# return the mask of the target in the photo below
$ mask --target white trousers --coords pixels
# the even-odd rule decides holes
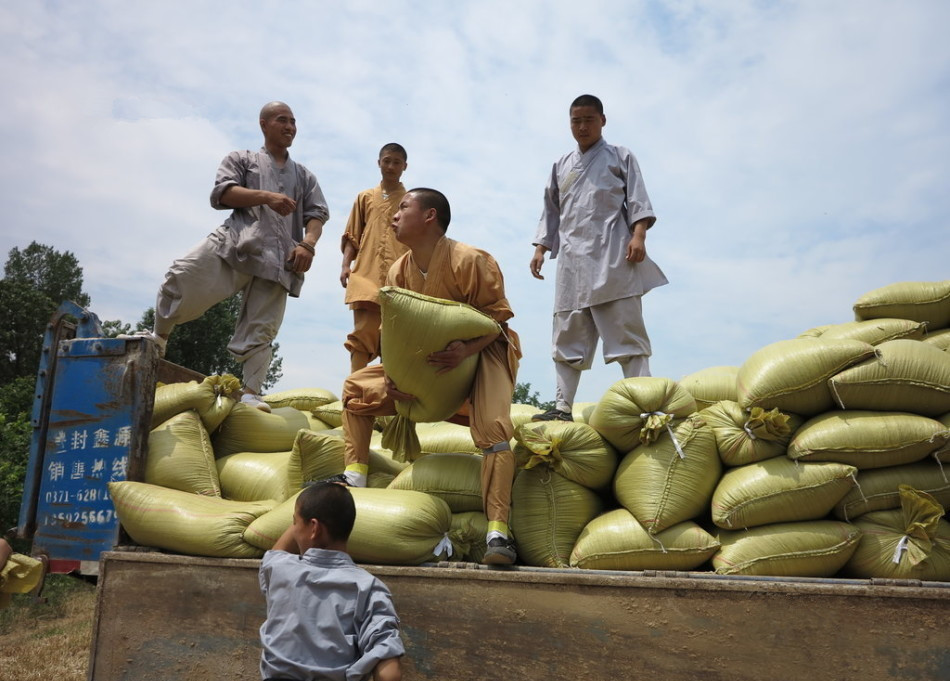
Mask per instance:
[[[243,302],[228,350],[237,361],[243,363],[244,387],[259,395],[274,353],[271,344],[276,337],[282,322],[286,306],[287,290],[279,284],[236,271],[212,250],[212,245],[208,240],[204,240],[187,254],[172,264],[158,293],[155,310],[155,332],[164,336],[169,335],[175,326],[198,318],[214,305],[230,297],[239,291],[243,291]]]

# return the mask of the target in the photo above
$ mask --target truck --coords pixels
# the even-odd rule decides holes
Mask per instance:
[[[407,651],[403,663],[403,678],[454,680],[558,678],[592,680],[805,680],[950,679],[950,583],[909,580],[722,576],[709,572],[620,571],[490,566],[448,561],[415,566],[363,565],[391,589]],[[95,315],[67,301],[54,315],[46,332],[33,413],[33,437],[17,534],[32,541],[33,553],[46,556],[53,571],[86,573],[97,577],[97,599],[89,661],[89,681],[186,681],[259,679],[259,628],[266,614],[258,583],[259,560],[176,555],[134,545],[123,532],[106,489],[110,480],[142,480],[156,383],[200,379],[201,375],[163,360],[146,340],[105,338]]]

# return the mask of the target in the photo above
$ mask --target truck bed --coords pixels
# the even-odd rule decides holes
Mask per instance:
[[[407,649],[402,678],[446,681],[566,679],[577,680],[621,679],[730,681],[921,680],[950,679],[950,584],[914,581],[724,577],[709,573],[617,572],[535,568],[492,569],[463,562],[416,567],[366,566],[392,589]],[[199,558],[151,552],[114,551],[102,553],[89,677],[90,681],[258,681],[258,629],[264,618],[264,602],[258,588],[258,560]]]

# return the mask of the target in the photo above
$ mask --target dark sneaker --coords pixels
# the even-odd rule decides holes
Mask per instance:
[[[341,473],[322,479],[314,481],[305,481],[302,486],[304,488],[317,484],[331,483],[340,484],[347,486],[351,486],[345,475]]]
[[[487,549],[482,559],[482,563],[488,565],[511,565],[516,561],[517,557],[514,541],[508,538],[495,537],[490,540],[487,545]]]
[[[566,421],[570,422],[574,420],[571,412],[565,412],[555,408],[554,408],[540,414],[536,414],[531,417],[531,421]]]

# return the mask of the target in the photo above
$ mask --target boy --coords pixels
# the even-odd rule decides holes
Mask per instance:
[[[598,337],[602,339],[605,363],[620,362],[624,377],[649,376],[650,342],[642,318],[641,295],[669,281],[645,251],[646,232],[656,220],[635,156],[626,148],[607,144],[601,133],[606,122],[601,101],[593,95],[581,95],[570,106],[570,128],[579,148],[556,161],[545,193],[544,208],[535,239],[536,250],[530,264],[531,274],[539,280],[545,252],[558,259],[553,327],[553,355],[556,371],[556,407],[532,419],[572,421],[572,407],[582,371],[591,368]]]
[[[387,143],[379,152],[378,164],[382,177],[381,183],[376,187],[360,192],[355,201],[342,238],[343,261],[340,281],[346,290],[345,301],[353,311],[354,331],[348,335],[344,346],[350,352],[351,372],[357,371],[379,356],[381,319],[378,293],[393,262],[406,252],[406,248],[395,239],[389,226],[406,190],[399,179],[407,167],[407,151],[398,143]],[[355,259],[356,267],[350,267]]]
[[[482,451],[481,484],[484,510],[488,520],[487,547],[483,560],[486,564],[508,565],[514,563],[517,556],[508,525],[515,465],[509,442],[513,435],[510,407],[521,352],[517,334],[506,326],[513,314],[505,295],[503,276],[495,260],[488,253],[445,237],[445,233],[451,217],[449,203],[442,193],[427,187],[408,191],[401,201],[392,226],[397,239],[410,250],[392,265],[386,283],[434,297],[466,303],[495,319],[502,328],[501,333],[463,341],[453,341],[444,350],[430,354],[426,361],[444,373],[453,370],[466,357],[479,353],[479,360],[471,395],[471,430],[474,442]],[[383,365],[372,365],[354,373],[344,382],[342,419],[344,434],[345,483],[355,486],[367,486],[369,447],[375,416],[396,414],[395,400],[413,400],[414,396],[401,392],[386,375]]]
[[[288,150],[297,133],[296,120],[288,105],[274,101],[262,107],[258,121],[265,141],[260,151],[233,151],[220,164],[210,198],[212,208],[232,211],[224,223],[186,255],[172,263],[157,296],[154,330],[134,334],[156,343],[162,356],[174,326],[196,319],[214,305],[242,290],[242,306],[228,350],[243,367],[243,404],[268,412],[271,407],[259,396],[272,359],[272,344],[282,323],[288,295],[298,298],[306,273],[312,264],[316,245],[329,214],[324,196],[315,176],[308,169],[290,159]]]
[[[317,678],[347,680],[368,679],[372,673],[373,681],[401,681],[400,657],[405,653],[399,634],[399,623],[388,588],[379,580],[355,564],[346,552],[347,542],[355,521],[355,505],[349,490],[341,484],[318,482],[304,489],[297,498],[292,524],[263,557],[260,569],[260,584],[267,603],[267,617],[260,630],[262,646],[261,669],[262,679],[297,681]]]

